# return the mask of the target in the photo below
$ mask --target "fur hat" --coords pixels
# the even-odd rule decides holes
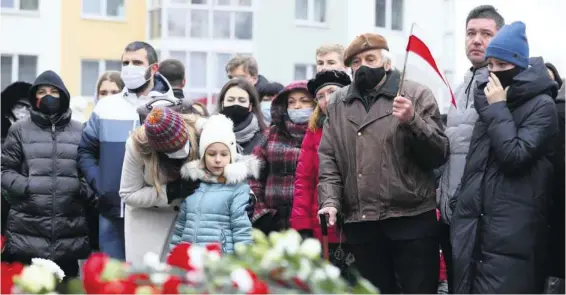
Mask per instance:
[[[210,116],[205,122],[200,136],[199,149],[200,158],[203,159],[207,148],[212,144],[217,143],[223,143],[228,147],[231,155],[231,164],[237,156],[237,146],[235,133],[233,131],[233,121],[221,114]]]
[[[351,80],[349,76],[345,72],[341,71],[333,70],[323,71],[316,74],[315,78],[308,81],[307,86],[310,93],[313,97],[316,97],[316,93],[322,88],[329,85],[335,85],[341,87],[343,87],[351,84]]]
[[[350,66],[353,58],[358,54],[368,50],[377,49],[384,49],[389,51],[387,40],[382,36],[378,34],[370,33],[366,33],[356,37],[346,49],[344,52],[344,62],[345,66]]]
[[[145,132],[149,143],[152,148],[157,151],[167,153],[175,152],[183,148],[186,144],[188,140],[188,131],[184,121],[180,114],[168,108],[154,108],[149,114],[144,123]]]

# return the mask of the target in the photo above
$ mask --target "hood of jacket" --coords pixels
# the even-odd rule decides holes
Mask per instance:
[[[64,110],[68,110],[70,106],[70,95],[68,90],[64,84],[60,76],[56,73],[49,70],[44,72],[38,76],[28,92],[28,98],[32,108],[33,109],[37,110],[37,102],[36,93],[38,89],[41,85],[47,85],[52,86],[58,89],[60,93],[61,106]]]
[[[236,184],[246,182],[250,176],[258,180],[261,166],[261,163],[259,159],[253,155],[243,155],[237,154],[233,163],[227,165],[224,169],[223,175],[226,180],[225,184]],[[211,178],[210,174],[206,171],[203,160],[194,160],[183,165],[181,169],[181,175],[183,179],[197,181],[209,182],[206,180]]]
[[[268,79],[266,78],[262,75],[258,75],[258,80],[255,85],[255,88],[258,89],[269,83]]]
[[[271,113],[272,125],[278,125],[289,120],[287,112],[288,104],[288,97],[291,92],[295,90],[303,90],[308,94],[307,82],[309,81],[303,80],[295,81],[291,83],[282,90],[273,100],[271,106]]]
[[[32,84],[22,81],[18,81],[13,83],[9,85],[1,92],[0,96],[1,96],[0,100],[2,112],[2,114],[5,114],[11,110],[17,102],[23,98],[27,100],[29,91],[32,86]]]

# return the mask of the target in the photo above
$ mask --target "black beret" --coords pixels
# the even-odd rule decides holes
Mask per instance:
[[[315,78],[309,80],[307,86],[309,91],[314,98],[318,90],[323,87],[329,85],[336,85],[342,87],[346,86],[351,84],[351,80],[348,74],[342,71],[332,70],[327,71],[323,71],[316,74]]]

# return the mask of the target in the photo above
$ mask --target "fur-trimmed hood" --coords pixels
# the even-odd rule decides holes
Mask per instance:
[[[233,163],[227,165],[224,169],[224,176],[226,180],[225,184],[236,184],[247,181],[248,177],[259,178],[261,163],[259,159],[253,155],[239,155],[238,153]],[[192,180],[200,180],[206,182],[209,175],[205,169],[203,160],[194,160],[183,165],[180,172],[183,179]]]

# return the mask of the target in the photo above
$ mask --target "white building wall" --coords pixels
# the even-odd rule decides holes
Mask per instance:
[[[60,71],[61,59],[61,42],[60,38],[61,34],[60,30],[61,16],[61,0],[51,0],[47,1],[39,1],[39,8],[37,12],[33,12],[2,9],[0,16],[0,54],[16,55],[20,54],[29,55],[38,55],[37,75],[46,70]]]
[[[375,6],[375,0],[356,0],[349,1],[348,16],[348,36],[349,42],[362,33],[370,32],[379,34],[385,37],[393,57],[393,66],[402,71],[408,39],[412,23],[416,24],[415,32],[427,45],[434,56],[440,71],[449,74],[455,72],[455,46],[454,42],[451,16],[453,9],[445,0],[403,0],[403,32],[375,26],[376,11]],[[438,81],[435,77],[419,76],[416,82],[436,86],[434,90],[441,112],[445,112],[449,105],[449,94],[439,90],[445,87],[437,83]],[[390,26],[391,18],[391,8],[386,8],[386,26]],[[412,62],[411,55],[408,61],[408,71],[419,69],[411,69],[411,65],[417,64]],[[386,5],[390,7],[392,1],[398,0],[387,0]]]
[[[261,0],[256,18],[257,24],[254,40],[256,50],[255,55],[260,67],[260,73],[264,75],[270,80],[286,84],[294,80],[294,64],[303,64],[316,65],[315,52],[318,47],[327,43],[338,43],[346,45],[348,42],[347,33],[349,21],[347,17],[348,3],[356,1],[332,0],[327,0],[326,24],[305,24],[295,20],[295,5],[293,0]]]

